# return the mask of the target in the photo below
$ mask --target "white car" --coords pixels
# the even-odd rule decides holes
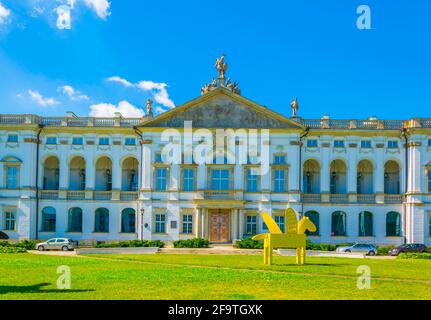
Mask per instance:
[[[36,244],[36,248],[38,251],[53,250],[58,250],[67,251],[74,250],[74,244],[73,240],[65,238],[56,238],[48,240],[48,241]]]
[[[352,252],[364,253],[368,255],[373,256],[377,254],[377,249],[375,245],[369,244],[353,244],[355,245],[344,247],[338,247],[335,252],[342,253],[354,253]]]

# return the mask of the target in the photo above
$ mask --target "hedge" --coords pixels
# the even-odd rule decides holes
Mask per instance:
[[[1,246],[0,249],[0,254],[10,254],[21,253],[25,253],[28,251],[25,248],[13,246]]]
[[[173,243],[174,248],[208,248],[209,246],[209,241],[205,239],[199,238],[194,238],[196,239],[192,239],[175,241]]]
[[[250,239],[243,239],[236,242],[236,247],[240,249],[263,249],[263,242],[261,241],[256,241],[249,238]]]
[[[402,253],[396,258],[401,259],[431,259],[431,253]]]
[[[128,241],[124,241],[113,243],[98,243],[95,248],[128,248],[147,247],[154,247],[163,248],[165,244],[161,241],[159,240],[132,240]]]
[[[37,241],[29,240],[24,240],[18,243],[11,243],[7,241],[0,241],[0,253],[10,253],[21,252],[25,252],[28,250],[35,250],[36,242]],[[16,251],[14,252],[5,252],[7,251]]]

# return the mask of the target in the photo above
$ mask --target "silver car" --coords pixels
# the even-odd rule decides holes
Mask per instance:
[[[73,240],[65,238],[56,238],[48,240],[48,241],[36,244],[36,248],[38,251],[53,250],[58,250],[67,251],[74,250],[74,244]]]
[[[360,253],[364,253],[368,255],[372,256],[376,255],[377,251],[377,249],[375,245],[369,244],[355,244],[351,246],[342,247],[338,247],[335,252],[344,253],[353,253],[355,252]]]

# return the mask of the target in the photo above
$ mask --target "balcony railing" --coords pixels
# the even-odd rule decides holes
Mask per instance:
[[[112,198],[112,192],[110,191],[95,191],[94,194],[94,200],[111,200]]]
[[[385,130],[401,130],[405,125],[405,121],[401,120],[345,120],[323,119],[306,119],[296,118],[298,122],[311,129],[348,129]],[[431,121],[422,120],[420,123],[425,125],[422,127],[431,127]]]
[[[208,190],[206,191],[205,192],[205,199],[216,200],[231,200],[235,199],[235,196],[234,191],[230,190]]]
[[[70,200],[84,200],[86,197],[85,191],[68,191],[67,195],[67,199]]]
[[[53,191],[49,190],[42,190],[40,194],[40,199],[45,200],[55,200],[59,199],[59,191],[57,190]]]
[[[348,194],[331,194],[330,197],[330,202],[333,203],[339,203],[344,204],[342,203],[347,203],[349,202],[349,198]]]
[[[121,201],[136,201],[138,198],[138,193],[136,192],[121,192],[121,193],[120,197]]]
[[[321,194],[303,194],[303,196],[302,198],[304,203],[321,203]]]
[[[376,196],[373,194],[358,194],[357,197],[357,202],[361,204],[375,204],[376,202]]]
[[[385,203],[388,204],[401,204],[403,199],[402,200],[402,195],[385,195]]]

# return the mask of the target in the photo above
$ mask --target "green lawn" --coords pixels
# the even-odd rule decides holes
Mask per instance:
[[[78,257],[64,257],[24,254],[0,255],[0,299],[431,299],[431,260],[388,260],[329,258],[308,258],[308,266],[295,266],[293,257],[274,257],[274,266],[264,268],[261,256],[247,255],[170,255],[166,254],[150,255],[113,255]],[[56,290],[57,275],[56,270],[59,265],[68,265],[72,272],[72,287],[70,291]],[[371,267],[371,290],[361,290],[357,288],[357,268],[360,264]]]

